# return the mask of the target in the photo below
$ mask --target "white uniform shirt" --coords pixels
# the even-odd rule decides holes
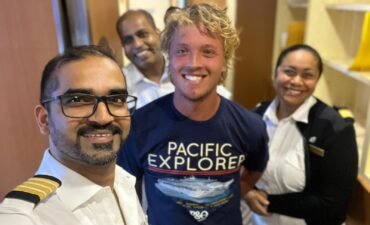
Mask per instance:
[[[138,99],[136,107],[140,108],[145,105],[158,98],[168,94],[174,92],[174,87],[170,79],[168,71],[167,62],[165,68],[165,69],[162,75],[159,83],[150,80],[143,75],[134,64],[130,63],[128,66],[123,68],[123,71],[126,78],[128,93],[137,97]]]
[[[123,72],[126,78],[127,86],[129,94],[137,97],[138,99],[136,107],[138,109],[156,99],[163,96],[168,94],[174,92],[175,88],[171,81],[170,76],[168,70],[168,60],[164,60],[166,61],[165,69],[163,73],[159,83],[154,82],[145,77],[138,69],[135,65],[131,63],[127,66],[123,68]],[[222,85],[218,85],[217,90],[218,94],[228,99],[232,98],[231,97],[231,93]]]
[[[296,125],[297,120],[298,122],[308,123],[308,114],[311,107],[315,104],[317,100],[311,96],[290,116],[279,121],[277,118],[276,110],[277,104],[276,99],[271,103],[263,116],[269,138],[269,160],[265,172],[255,186],[266,191],[270,194],[279,194],[295,192],[299,192],[303,190],[305,186],[305,173],[304,140]],[[249,224],[268,225],[304,225],[306,224],[303,219],[299,219],[277,214],[273,214],[269,217],[265,217],[252,213],[252,222]]]
[[[96,184],[79,174],[63,165],[52,157],[47,149],[45,153],[37,174],[49,175],[58,178],[63,184],[53,193],[34,207],[33,203],[17,199],[7,198],[0,204],[0,224],[25,225],[104,225],[108,224],[113,225],[142,225],[146,224],[146,217],[142,210],[135,191],[135,178],[120,167],[116,165],[115,172],[115,179],[114,186],[120,206],[119,208],[115,197],[110,187],[103,187]],[[124,222],[121,215],[120,207],[124,218]]]

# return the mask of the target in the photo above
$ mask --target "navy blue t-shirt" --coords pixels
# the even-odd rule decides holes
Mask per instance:
[[[130,173],[139,178],[145,175],[145,187],[148,203],[148,216],[150,225],[190,225],[194,224],[241,225],[240,200],[240,177],[239,170],[242,165],[253,171],[263,171],[268,160],[267,137],[264,124],[259,116],[247,111],[240,106],[222,97],[219,109],[211,119],[202,122],[190,120],[175,109],[173,102],[173,94],[169,94],[139,109],[132,118],[131,129],[129,136],[118,159],[118,164],[124,167]]]

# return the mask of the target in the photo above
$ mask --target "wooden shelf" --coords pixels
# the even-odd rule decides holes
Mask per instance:
[[[291,8],[302,8],[306,9],[308,6],[308,0],[287,0],[288,6]]]
[[[329,66],[334,69],[340,72],[345,75],[353,78],[369,86],[370,86],[370,71],[353,71],[348,69],[350,65],[352,62],[352,60],[329,59],[328,59],[324,59],[324,61],[325,65]]]
[[[308,3],[290,3],[289,6],[291,8],[293,8],[306,9],[308,5],[306,4]]]
[[[356,134],[356,140],[358,149],[359,163],[362,161],[363,151],[363,145],[365,137],[365,127],[362,125],[356,122],[355,121],[354,126]],[[356,118],[355,119],[356,121]]]
[[[358,4],[344,3],[331,3],[326,5],[326,8],[330,10],[337,10],[348,11],[352,11],[365,12],[370,11],[370,4],[364,4],[356,3]]]
[[[364,188],[369,194],[370,192],[370,182],[369,178],[368,178],[361,174],[359,174],[357,178],[359,182]]]

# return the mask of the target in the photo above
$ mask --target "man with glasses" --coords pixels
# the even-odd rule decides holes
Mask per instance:
[[[49,135],[49,147],[45,152],[40,166],[35,176],[17,187],[6,196],[0,207],[0,224],[82,224],[113,224],[128,225],[147,224],[134,188],[135,178],[116,165],[116,157],[121,146],[125,141],[130,129],[131,116],[135,108],[136,97],[128,95],[124,77],[119,66],[109,51],[97,46],[83,46],[70,49],[49,61],[42,73],[40,104],[35,107],[36,120],[42,134]]]

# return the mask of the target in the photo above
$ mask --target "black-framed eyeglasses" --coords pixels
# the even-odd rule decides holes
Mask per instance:
[[[42,101],[42,105],[52,101],[59,100],[63,114],[67,117],[74,118],[87,118],[93,115],[97,108],[99,102],[103,102],[108,110],[109,114],[115,117],[128,117],[132,116],[136,108],[137,97],[126,94],[119,94],[103,96],[98,96],[87,94],[77,93],[79,94],[66,94],[58,96],[52,97],[48,99]]]

